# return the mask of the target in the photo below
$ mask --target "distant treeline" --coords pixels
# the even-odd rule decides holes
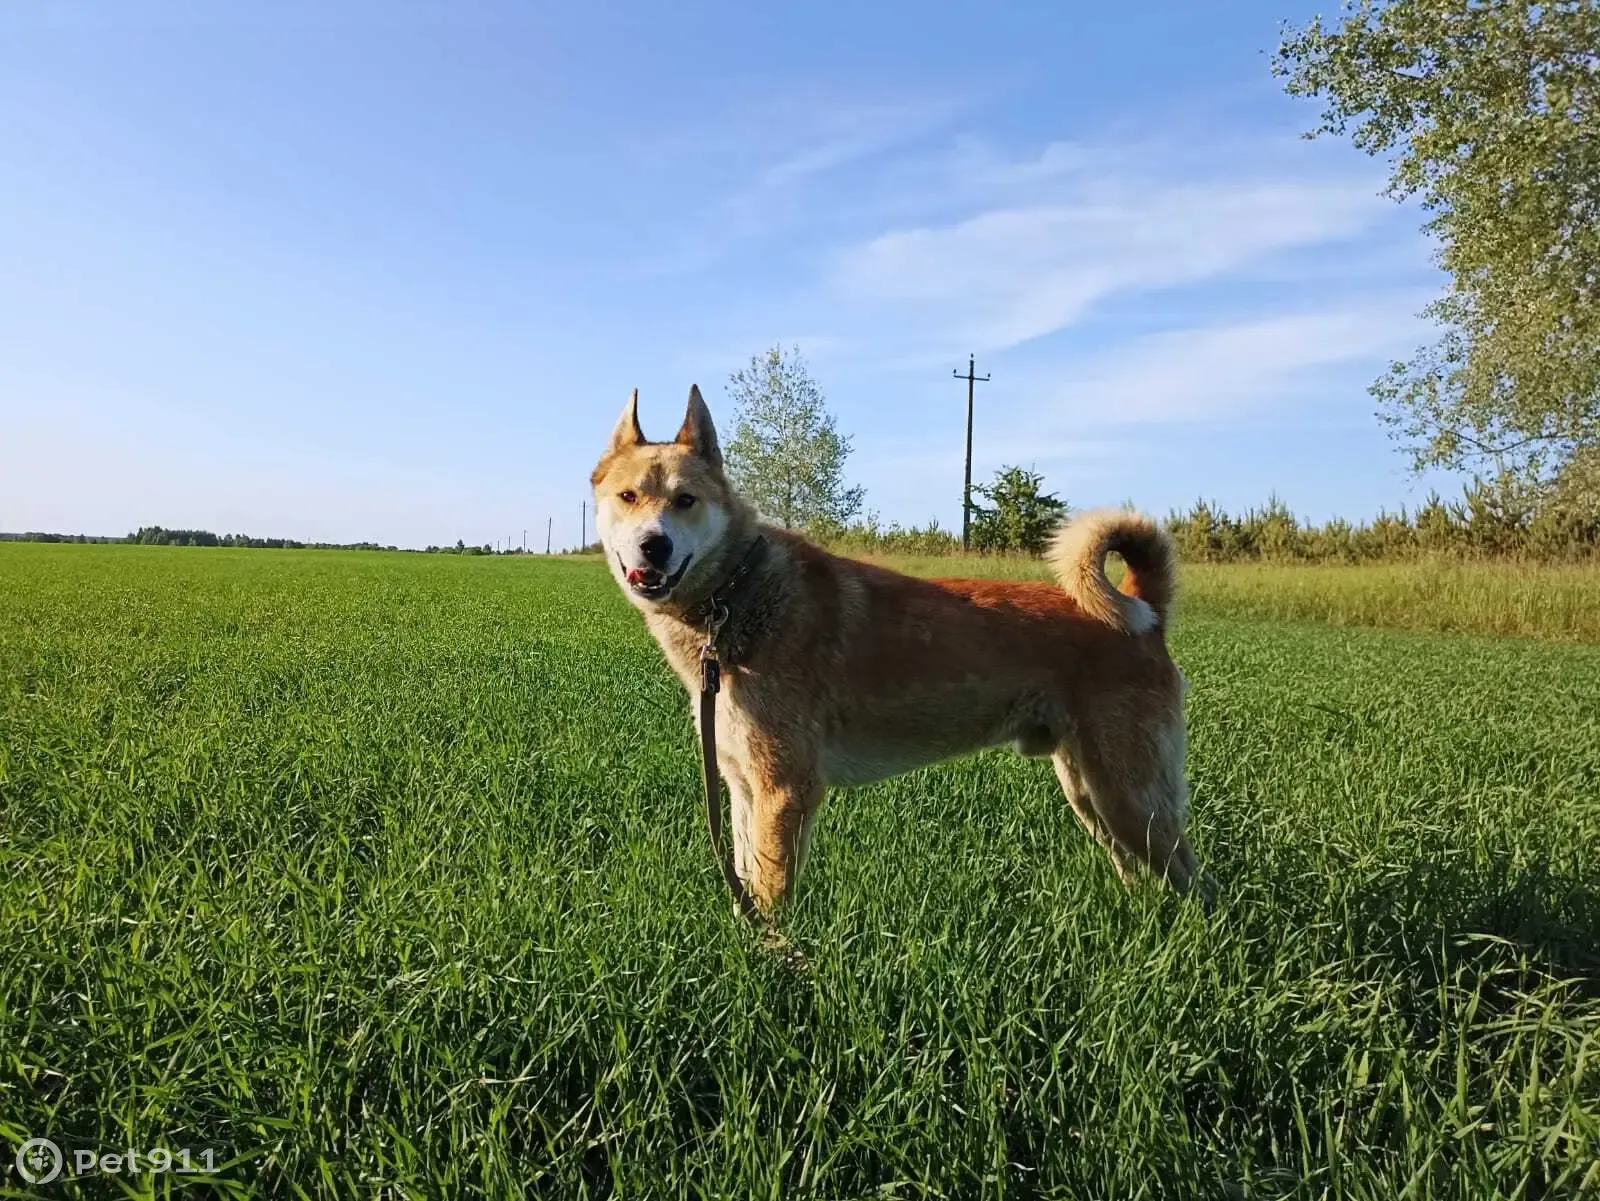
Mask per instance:
[[[55,543],[133,544],[148,545],[272,548],[279,549],[398,550],[396,546],[367,542],[341,543],[309,542],[286,538],[263,538],[240,534],[219,535],[207,530],[189,529],[173,529],[157,526],[146,526],[121,537],[31,531],[20,533],[0,533],[0,541]]]
[[[468,545],[459,539],[454,546],[440,546],[430,545],[426,547],[423,553],[436,554],[460,554],[472,556],[481,555],[506,554],[518,555],[532,553],[516,547],[498,551],[489,544],[477,545]]]
[[[210,531],[194,529],[171,529],[158,526],[146,526],[126,536],[124,542],[145,545],[208,546],[285,549],[378,550],[395,550],[399,548],[365,541],[349,543],[306,542],[294,539],[270,537],[263,538],[242,534],[218,535]]]
[[[64,534],[34,531],[20,533],[0,532],[0,541],[58,543],[83,543],[106,544],[127,542],[127,538],[122,537],[75,534]]]
[[[1526,503],[1517,488],[1479,480],[1466,488],[1460,501],[1446,502],[1433,492],[1415,511],[1381,512],[1372,522],[1355,524],[1337,518],[1320,525],[1301,521],[1278,498],[1236,517],[1202,500],[1184,513],[1170,513],[1165,522],[1182,560],[1201,562],[1249,561],[1347,563],[1438,557],[1572,561],[1600,558],[1600,515],[1583,515],[1572,510]]]
[[[286,549],[411,551],[411,549],[365,541],[348,543],[308,542],[290,538],[258,537],[242,534],[218,534],[205,530],[145,526],[122,537],[116,537],[40,532],[8,533],[0,532],[0,541],[118,544]],[[454,546],[428,546],[423,553],[479,555],[530,553],[518,548],[498,551],[489,544],[468,545],[459,539]]]
[[[1583,516],[1578,511],[1531,503],[1513,484],[1479,480],[1466,487],[1459,501],[1447,502],[1433,492],[1417,509],[1382,513],[1366,524],[1334,519],[1322,524],[1300,520],[1283,501],[1273,496],[1265,505],[1234,516],[1213,503],[1199,500],[1185,512],[1173,511],[1163,521],[1183,560],[1195,562],[1259,561],[1321,563],[1391,561],[1433,556],[1571,561],[1600,558],[1600,515]],[[960,536],[933,521],[924,526],[881,525],[875,517],[820,534],[827,545],[845,554],[926,556],[960,553]]]
[[[840,528],[815,531],[815,535],[830,549],[845,555],[881,555],[928,556],[961,553],[961,539],[959,533],[945,530],[935,518],[925,526],[902,526],[898,523],[883,525],[875,514]]]

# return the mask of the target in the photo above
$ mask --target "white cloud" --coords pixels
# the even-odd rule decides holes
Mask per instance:
[[[1051,431],[1141,424],[1221,420],[1298,400],[1325,370],[1380,361],[1415,345],[1423,335],[1422,322],[1414,316],[1426,297],[1409,289],[1366,297],[1323,309],[1165,332],[1126,342],[1088,362],[1069,363],[1056,370],[1054,381],[1039,380],[1041,400],[1033,412],[1042,427]]]
[[[1378,203],[1364,184],[1277,181],[1187,184],[1141,189],[1111,179],[1074,184],[1074,195],[1057,203],[993,209],[955,223],[887,233],[845,252],[838,261],[833,286],[852,302],[914,313],[919,326],[940,343],[993,353],[1074,325],[1099,302],[1118,294],[1172,288],[1216,279],[1279,252],[1338,241],[1358,233],[1376,217]]]

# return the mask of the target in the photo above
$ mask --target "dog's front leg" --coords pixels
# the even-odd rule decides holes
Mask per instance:
[[[734,762],[725,760],[720,767],[729,792],[733,859],[735,872],[748,886],[753,874],[754,821],[750,787],[741,768]]]
[[[823,796],[823,788],[815,771],[758,772],[750,781],[750,874],[745,881],[761,910],[769,912],[793,893],[804,858],[812,823]]]

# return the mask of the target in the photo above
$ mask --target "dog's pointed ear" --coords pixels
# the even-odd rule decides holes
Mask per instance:
[[[612,433],[609,447],[614,450],[642,444],[646,441],[639,423],[637,412],[638,390],[635,388]]]
[[[702,458],[720,467],[722,463],[721,453],[713,420],[697,385],[691,385],[685,417],[675,439],[677,444],[687,447]]]

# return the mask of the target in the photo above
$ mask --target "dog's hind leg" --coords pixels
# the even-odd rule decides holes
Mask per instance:
[[[1057,778],[1074,812],[1089,833],[1109,854],[1120,878],[1126,883],[1132,883],[1137,871],[1137,860],[1131,851],[1118,843],[1108,826],[1099,818],[1091,802],[1086,782],[1071,755],[1063,748],[1057,748],[1052,757]]]
[[[1187,784],[1184,773],[1185,737],[1181,720],[1143,729],[1101,729],[1092,745],[1086,746],[1082,769],[1093,811],[1119,846],[1129,851],[1155,875],[1166,880],[1180,892],[1187,892],[1200,875],[1199,861],[1184,835],[1187,812]]]

